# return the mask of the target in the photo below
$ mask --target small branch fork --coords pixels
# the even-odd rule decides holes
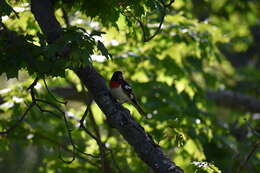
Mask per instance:
[[[0,135],[6,135],[8,134],[20,125],[23,121],[27,115],[30,110],[36,105],[36,103],[34,100],[27,108],[19,120],[13,125],[8,129],[5,131],[0,132]],[[33,89],[36,84],[37,84],[38,78],[36,78],[33,82],[27,89],[28,90],[29,90]]]
[[[1,130],[0,135],[7,135],[8,134],[20,125],[21,123],[25,118],[28,113],[35,105],[35,103],[31,103],[27,108],[19,120],[13,125],[8,129],[6,131],[2,131]]]
[[[252,148],[249,152],[244,160],[240,165],[237,170],[237,173],[240,173],[247,164],[250,159],[259,148],[260,146],[260,139],[259,141],[260,135],[255,128],[252,127],[249,120],[245,123],[247,123],[248,130],[249,128],[253,134],[254,135],[257,137],[257,140],[254,144]]]
[[[171,0],[167,5],[164,0],[160,0],[160,1],[165,8],[167,8],[171,6],[175,1],[176,0]]]
[[[85,111],[80,121],[80,128],[83,130],[91,137],[95,140],[99,147],[101,160],[102,164],[102,169],[103,173],[104,173],[110,169],[111,169],[107,163],[106,155],[107,155],[106,151],[108,151],[110,153],[112,161],[115,166],[115,167],[118,171],[119,172],[123,172],[117,164],[115,159],[114,154],[112,150],[106,147],[104,142],[102,142],[100,133],[98,129],[98,127],[96,123],[94,118],[93,113],[91,110],[92,99],[91,98],[88,104],[87,102],[87,106]],[[95,135],[87,129],[84,123],[86,118],[88,114],[90,114],[90,118],[94,127],[93,127],[96,134]]]
[[[58,106],[48,101],[41,99],[35,98],[36,92],[34,88],[39,80],[37,76],[34,81],[32,83],[27,89],[30,93],[32,99],[32,103],[30,103],[27,107],[27,108],[19,120],[13,125],[6,130],[0,132],[0,135],[7,135],[20,125],[24,120],[27,115],[31,109],[35,106],[42,112],[49,113],[55,116],[56,117],[60,118],[60,115],[50,110],[43,109],[38,103],[42,103],[51,107],[58,111],[62,116],[66,127],[70,145],[72,145],[73,148],[71,152],[72,154],[72,159],[68,161],[64,160],[61,155],[61,150],[64,150],[64,146],[59,145],[59,157],[63,162],[68,164],[72,163],[75,160],[76,154],[77,156],[76,152],[80,153],[86,156],[89,156],[95,158],[100,158],[100,156],[98,155],[94,155],[83,152],[78,149],[74,142],[71,134],[71,130],[68,123],[65,112]],[[56,99],[54,95],[49,90],[46,82],[44,78],[43,82],[44,80],[45,87],[49,94],[53,97],[55,101],[61,104],[66,104],[66,102],[62,102]],[[95,139],[100,145],[100,140],[96,137],[85,127],[84,126],[84,131],[91,137]],[[87,109],[83,116],[81,121],[80,122],[82,127],[83,122],[88,112],[90,107],[91,101],[89,105],[88,104]]]
[[[147,35],[146,28],[147,28],[143,22],[139,19],[136,17],[135,16],[135,15],[128,11],[129,15],[130,13],[132,18],[133,17],[139,24],[142,30],[143,36],[143,42],[147,42],[154,38],[160,31],[166,15],[166,9],[170,7],[174,2],[176,0],[171,0],[167,5],[164,0],[160,0],[160,5],[161,3],[162,9],[160,11],[161,15],[160,13],[161,17],[160,15],[160,20],[159,24],[157,28],[153,34],[154,35],[148,36]]]
[[[253,147],[244,160],[240,165],[238,169],[237,173],[240,173],[246,165],[250,159],[254,154],[257,150],[258,148],[259,150],[260,145],[260,141],[259,141],[255,143]]]

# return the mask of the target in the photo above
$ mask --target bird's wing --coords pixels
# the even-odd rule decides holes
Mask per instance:
[[[125,94],[127,94],[131,100],[135,99],[135,97],[132,91],[132,89],[130,85],[125,81],[123,81],[125,80],[121,81],[121,86]]]
[[[128,95],[128,96],[131,100],[131,102],[141,115],[145,116],[146,117],[147,115],[140,106],[137,101],[134,94],[133,93],[131,86],[125,81],[122,81],[121,83],[121,87],[124,93]]]

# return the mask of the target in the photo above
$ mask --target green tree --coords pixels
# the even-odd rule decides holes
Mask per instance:
[[[160,173],[173,172],[253,172],[259,172],[259,155],[260,71],[260,53],[257,46],[260,41],[259,2],[253,0],[247,1],[231,1],[221,0],[217,1],[169,0],[102,0],[98,1],[90,0],[30,0],[0,0],[0,74],[2,74],[0,81],[0,169],[4,172],[78,172],[156,172]],[[132,106],[126,104],[120,105],[112,98],[106,85],[115,70],[121,70],[132,85],[139,101],[148,114],[149,119],[142,118]]]

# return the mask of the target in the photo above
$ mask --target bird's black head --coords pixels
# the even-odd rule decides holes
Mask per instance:
[[[123,80],[123,75],[121,71],[117,71],[115,72],[114,72],[112,77],[111,80],[114,81],[118,81]]]

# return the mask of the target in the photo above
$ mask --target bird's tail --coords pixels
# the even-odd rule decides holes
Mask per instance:
[[[147,118],[147,112],[146,114],[144,110],[143,112],[143,110],[139,104],[135,101],[131,103],[133,104],[133,105],[141,115]]]

